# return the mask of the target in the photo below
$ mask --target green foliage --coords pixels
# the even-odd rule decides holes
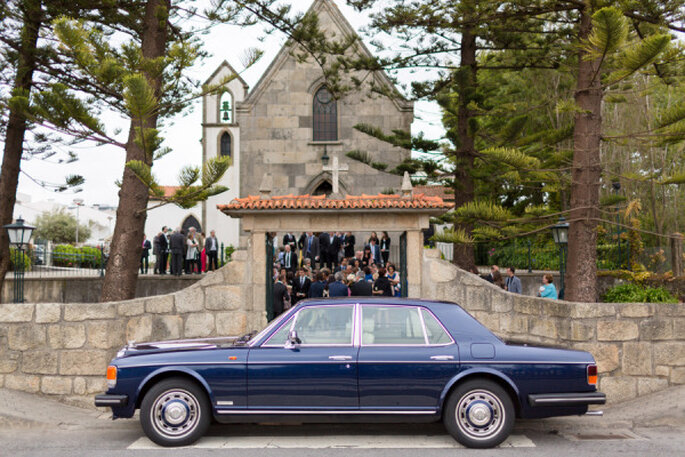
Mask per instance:
[[[16,270],[16,264],[19,259],[19,255],[17,249],[13,247],[10,247],[10,264],[9,268],[11,272]],[[23,271],[26,272],[31,270],[32,265],[30,252],[25,251],[24,249],[23,254]],[[21,262],[18,263],[21,264]]]
[[[632,283],[628,283],[615,286],[608,290],[606,294],[601,299],[607,303],[677,303],[678,301],[668,290],[662,287],[655,288]]]
[[[91,268],[95,269],[100,268],[102,254],[100,249],[86,246],[78,247],[66,244],[53,246],[52,257],[52,263],[54,266],[75,268]]]
[[[35,224],[34,239],[40,239],[50,241],[57,243],[75,243],[77,222],[76,217],[62,210],[50,212],[44,212],[36,218]],[[87,240],[91,234],[91,230],[88,225],[78,224],[79,236],[79,241]]]
[[[371,164],[372,160],[370,156],[367,152],[363,151],[355,150],[353,150],[346,153],[346,156],[352,159],[366,164],[369,165]]]
[[[592,33],[583,46],[587,53],[587,59],[592,60],[598,58],[602,59],[619,49],[626,39],[628,34],[628,22],[619,9],[612,7],[606,7],[600,9],[593,14],[592,19]]]
[[[389,164],[378,162],[372,162],[371,165],[371,167],[380,171],[384,171],[387,169],[388,165]]]

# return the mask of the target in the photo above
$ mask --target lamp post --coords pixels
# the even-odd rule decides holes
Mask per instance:
[[[560,267],[560,289],[558,295],[559,300],[564,298],[564,280],[566,265],[566,261],[568,241],[568,235],[569,225],[562,215],[559,219],[557,224],[551,228],[555,244],[559,247]]]
[[[3,226],[7,232],[9,238],[10,244],[16,246],[14,268],[14,303],[22,303],[24,300],[23,288],[24,272],[24,259],[23,246],[29,243],[33,231],[35,227],[24,224],[24,221],[20,216],[15,223]]]
[[[78,244],[79,240],[79,210],[80,206],[82,206],[84,202],[84,200],[80,198],[76,198],[72,200],[74,201],[73,202],[76,206],[76,226],[75,239],[75,243]]]

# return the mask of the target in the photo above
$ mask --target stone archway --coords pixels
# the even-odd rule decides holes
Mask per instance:
[[[202,231],[202,227],[200,223],[197,218],[193,215],[191,214],[186,217],[183,222],[181,227],[183,232],[187,234],[189,229],[192,227],[194,227],[198,233]]]

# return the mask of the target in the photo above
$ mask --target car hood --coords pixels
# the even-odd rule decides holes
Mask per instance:
[[[244,340],[240,337],[220,337],[218,338],[190,339],[159,341],[153,342],[144,342],[138,343],[134,342],[130,342],[118,352],[117,358],[121,358],[138,355],[149,354],[204,350],[208,350],[238,346],[244,344]]]

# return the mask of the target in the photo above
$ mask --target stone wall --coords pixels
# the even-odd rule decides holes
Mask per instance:
[[[26,303],[93,303],[99,300],[103,279],[99,277],[73,277],[39,278],[25,277],[24,282],[24,295]],[[136,291],[136,298],[147,297],[172,293],[187,287],[201,279],[200,275],[184,275],[179,277],[168,275],[163,276],[155,275],[138,276]],[[13,299],[13,279],[7,279],[2,290],[2,303],[10,303]]]
[[[264,309],[252,309],[251,291],[245,287],[247,258],[245,251],[236,251],[231,262],[216,272],[209,273],[200,281],[187,288],[173,294],[110,303],[46,303],[0,304],[0,387],[55,396],[68,402],[92,406],[92,396],[105,390],[105,369],[118,350],[128,341],[144,341],[202,337],[240,335],[248,329],[257,329],[265,326],[266,320]]]
[[[685,304],[637,304],[576,303],[510,294],[491,284],[440,259],[438,250],[424,250],[422,297],[457,302],[476,318],[504,340],[590,351],[597,361],[600,374],[599,389],[607,394],[609,403],[622,401],[678,384],[685,384]]]

